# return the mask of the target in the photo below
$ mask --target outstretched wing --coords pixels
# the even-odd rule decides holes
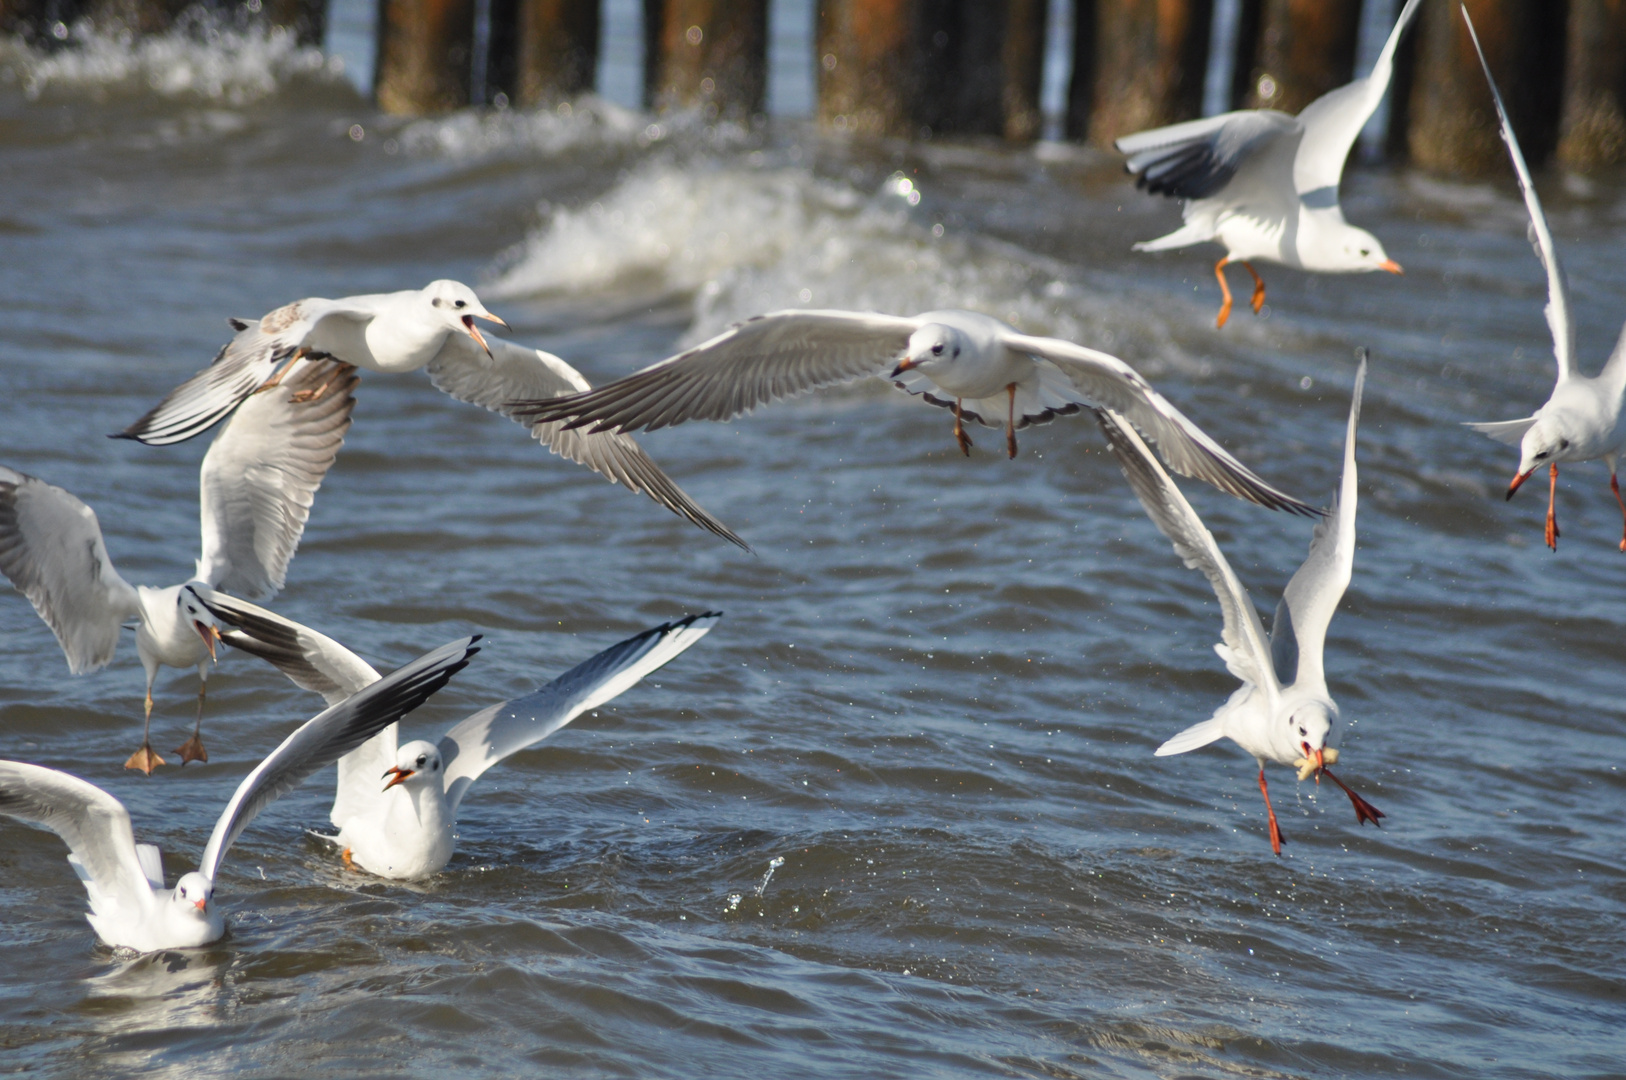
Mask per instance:
[[[1116,140],[1114,146],[1127,157],[1126,170],[1137,177],[1136,186],[1154,194],[1186,199],[1199,199],[1212,196],[1225,187],[1247,163],[1280,139],[1296,137],[1302,129],[1299,119],[1275,110],[1242,110],[1127,135]]]
[[[565,421],[568,428],[589,427],[590,432],[654,430],[695,419],[725,421],[769,402],[869,376],[884,376],[902,355],[920,320],[878,314],[819,310],[785,310],[750,318],[700,345],[597,389],[548,400],[514,402],[517,415],[535,422]]]
[[[1534,416],[1516,420],[1495,422],[1464,422],[1465,426],[1505,444],[1517,446],[1521,444],[1524,435],[1535,422],[1536,418]]]
[[[199,872],[214,881],[225,854],[247,825],[267,806],[315,772],[332,763],[422,704],[448,681],[477,651],[478,634],[451,642],[398,669],[303,724],[242,781],[217,822],[200,861]]]
[[[1354,387],[1348,421],[1341,483],[1328,516],[1316,525],[1306,560],[1290,580],[1278,606],[1271,633],[1277,675],[1282,681],[1325,690],[1323,659],[1325,637],[1332,617],[1351,580],[1356,537],[1357,473],[1355,458],[1356,437],[1367,365],[1363,349]]]
[[[1155,525],[1171,542],[1187,567],[1198,569],[1207,577],[1221,606],[1223,617],[1222,645],[1216,649],[1234,676],[1275,696],[1280,689],[1271,666],[1270,647],[1254,605],[1210,533],[1143,440],[1126,420],[1111,410],[1099,410],[1096,416],[1128,481]]]
[[[1294,189],[1310,206],[1334,205],[1346,159],[1360,132],[1377,108],[1392,80],[1394,56],[1400,40],[1421,5],[1421,0],[1407,0],[1371,72],[1366,76],[1322,95],[1303,109],[1297,118],[1304,131],[1294,162]],[[1318,200],[1315,193],[1323,191],[1327,194]]]
[[[93,909],[104,915],[103,904],[111,904],[133,914],[143,911],[153,903],[153,892],[137,854],[129,814],[116,798],[84,780],[53,769],[12,761],[0,761],[0,813],[43,826],[60,835],[78,862],[90,888]]]
[[[587,467],[636,493],[644,493],[659,504],[701,528],[749,550],[743,539],[696,503],[658,467],[632,438],[618,432],[568,430],[563,423],[534,420],[513,404],[519,401],[543,401],[590,390],[590,383],[565,361],[544,351],[524,348],[499,339],[489,339],[490,356],[465,335],[452,334],[427,369],[435,386],[452,397],[489,409],[527,426],[533,436],[559,456]]]
[[[1126,362],[1104,353],[1058,339],[1009,334],[1006,340],[1009,347],[1055,365],[1068,377],[1079,396],[1078,401],[1095,409],[1111,409],[1133,425],[1142,436],[1155,444],[1170,468],[1183,475],[1199,479],[1239,498],[1270,508],[1315,517],[1321,512],[1275,488],[1256,475],[1188,419]]]
[[[25,596],[58,638],[72,673],[81,674],[101,668],[113,658],[122,623],[140,612],[137,592],[113,569],[95,513],[69,492],[28,475],[0,466],[0,569]]]
[[[1536,253],[1547,274],[1549,291],[1549,300],[1545,311],[1552,335],[1559,383],[1571,377],[1575,348],[1575,328],[1570,309],[1570,297],[1567,279],[1527,165],[1512,127],[1496,83],[1492,76],[1472,23],[1464,6],[1463,14],[1493,97],[1499,120],[1501,136],[1508,148],[1511,160],[1531,221],[1530,228]]]
[[[531,693],[484,709],[455,725],[440,741],[439,748],[445,767],[444,779],[448,801],[454,812],[469,785],[483,772],[509,756],[543,740],[582,713],[610,701],[699,641],[721,617],[721,612],[708,612],[658,626],[610,647]]]
[[[201,552],[196,577],[219,588],[257,598],[279,592],[285,582],[287,568],[302,535],[316,493],[343,443],[355,404],[353,392],[359,380],[354,367],[326,359],[302,363],[274,389],[249,396],[220,431],[204,459],[200,473]]]
[[[200,599],[221,624],[221,639],[228,645],[265,660],[283,672],[298,687],[321,694],[328,705],[336,705],[380,678],[376,669],[340,643],[308,627],[263,608],[215,590],[193,588]]]

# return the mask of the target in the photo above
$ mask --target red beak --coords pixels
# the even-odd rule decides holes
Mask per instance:
[[[414,770],[405,770],[401,769],[397,766],[393,766],[385,772],[382,776],[392,777],[389,782],[382,789],[386,791],[395,786],[402,783],[414,774]]]
[[[194,905],[197,910],[201,911],[205,910],[207,903],[207,898],[201,899],[194,902]]]

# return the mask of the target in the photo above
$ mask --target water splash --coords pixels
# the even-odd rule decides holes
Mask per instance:
[[[783,856],[776,856],[769,862],[766,872],[754,891],[757,898],[762,898],[768,885],[777,869],[784,864],[785,860]]]

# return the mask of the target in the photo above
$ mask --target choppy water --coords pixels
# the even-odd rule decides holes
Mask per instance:
[[[1079,151],[829,143],[793,120],[752,132],[650,118],[588,100],[554,114],[386,121],[316,54],[230,41],[161,58],[107,45],[111,67],[9,55],[0,101],[1,460],[67,487],[98,509],[117,566],[134,581],[167,585],[190,572],[201,442],[164,451],[103,439],[214,354],[229,315],[256,315],[283,301],[469,279],[516,331],[604,381],[757,310],[805,303],[902,311],[961,304],[1119,352],[1246,461],[1299,494],[1323,499],[1334,485],[1356,344],[1370,347],[1356,575],[1328,642],[1331,686],[1352,726],[1340,772],[1389,815],[1382,831],[1358,828],[1341,793],[1274,777],[1288,848],[1271,857],[1251,761],[1229,745],[1167,760],[1150,751],[1228,696],[1213,598],[1146,520],[1088,422],[1028,431],[1014,463],[987,432],[969,461],[955,454],[944,414],[878,385],[778,406],[730,425],[693,425],[644,439],[680,483],[756,545],[749,557],[536,448],[516,426],[441,397],[423,377],[365,377],[352,435],[321,495],[279,608],[389,665],[472,629],[490,635],[478,661],[408,725],[427,735],[658,620],[714,606],[728,615],[707,640],[643,686],[484,777],[465,806],[458,856],[421,887],[349,875],[299,833],[325,821],[331,781],[311,782],[261,817],[229,857],[218,893],[232,929],[214,948],[126,960],[95,944],[59,840],[11,821],[0,826],[0,1065],[41,1075],[420,1076],[1621,1076],[1626,1012],[1625,735],[1626,559],[1601,465],[1564,471],[1559,553],[1542,549],[1540,493],[1501,500],[1515,457],[1457,422],[1512,417],[1542,401],[1552,378],[1541,278],[1511,186],[1448,186],[1399,170],[1354,173],[1345,204],[1408,269],[1405,279],[1269,273],[1271,315],[1213,331],[1212,252],[1131,257],[1128,244],[1171,228],[1175,209],[1132,194],[1113,162]],[[0,754],[72,770],[118,795],[176,873],[189,868],[237,780],[318,703],[248,657],[226,656],[210,685],[211,763],[143,778],[118,766],[136,743],[142,677],[130,641],[107,673],[71,679],[53,640],[20,595],[0,594]],[[1600,363],[1623,315],[1626,184],[1546,192],[1577,296],[1584,363]],[[1189,494],[1267,610],[1305,550],[1311,526],[1187,485]],[[190,724],[192,680],[166,671],[154,727],[167,750]],[[924,196],[912,207],[892,177],[902,171]]]

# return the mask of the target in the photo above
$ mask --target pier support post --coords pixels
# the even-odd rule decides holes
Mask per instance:
[[[934,126],[948,132],[998,135],[1012,142],[1031,142],[1041,134],[1042,116],[1039,101],[1047,7],[1045,0],[959,0],[957,25],[951,32],[950,46],[958,45],[951,63],[957,93],[940,99],[953,106]]]
[[[1566,168],[1583,173],[1626,159],[1626,0],[1569,0],[1565,79],[1558,161]]]
[[[593,90],[600,30],[600,13],[598,0],[518,0],[515,16],[515,104],[528,108]]]
[[[374,88],[377,105],[387,113],[418,114],[452,110],[469,103],[474,13],[473,0],[380,0],[378,23],[378,46]]]
[[[293,32],[299,45],[321,47],[324,42],[327,19],[328,0],[264,0],[259,20],[272,26],[286,27]]]
[[[1362,0],[1265,0],[1249,74],[1249,91],[1244,100],[1246,108],[1271,108],[1294,114],[1325,93],[1353,79]]]
[[[1093,74],[1087,128],[1083,133],[1096,145],[1109,148],[1116,137],[1196,117],[1200,114],[1212,13],[1212,0],[1094,0],[1093,35],[1075,34],[1075,49],[1086,44],[1093,50],[1089,57],[1075,56],[1075,70]],[[1078,19],[1085,19],[1087,5],[1080,4]],[[1076,75],[1074,101],[1079,100]]]
[[[766,87],[767,0],[645,0],[646,74],[646,101],[659,109],[701,106],[708,119],[720,116],[745,119],[762,110]]]

